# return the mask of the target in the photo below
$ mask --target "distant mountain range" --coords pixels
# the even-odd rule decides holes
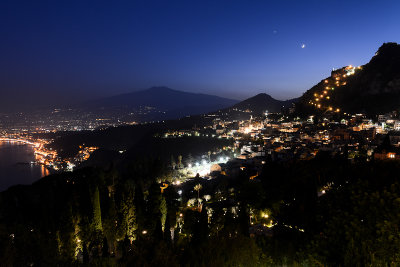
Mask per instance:
[[[274,99],[268,94],[262,93],[240,102],[236,100],[205,94],[193,93],[175,90],[165,87],[153,87],[146,90],[133,92],[114,96],[93,101],[88,104],[88,107],[106,110],[125,109],[136,109],[141,115],[142,120],[148,120],[175,119],[190,115],[205,114],[214,112],[218,110],[243,110],[250,111],[254,114],[259,114],[263,113],[267,110],[270,112],[280,112],[283,108],[290,107],[297,99],[282,101]]]
[[[359,67],[347,66],[337,70],[332,71],[331,76],[326,78],[304,93],[296,105],[296,111],[305,114],[313,113],[318,111],[325,112],[334,112],[365,113],[369,115],[381,114],[395,110],[399,110],[400,106],[400,45],[396,43],[384,43],[378,50],[369,63]]]
[[[153,87],[146,90],[133,92],[114,96],[90,102],[88,106],[92,108],[111,109],[123,108],[128,109],[135,109],[157,119],[174,119],[190,115],[209,113],[210,112],[232,106],[239,101],[207,94],[193,93],[175,90],[165,87]]]

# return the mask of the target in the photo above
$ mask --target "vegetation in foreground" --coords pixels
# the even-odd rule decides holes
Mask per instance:
[[[243,266],[297,265],[310,266],[318,265],[333,266],[390,265],[400,263],[400,232],[399,228],[400,186],[397,173],[400,167],[399,162],[368,162],[360,156],[354,163],[349,163],[344,155],[339,155],[334,158],[320,154],[313,160],[266,164],[262,173],[255,179],[249,180],[250,174],[244,171],[233,177],[221,175],[213,180],[196,178],[179,186],[171,185],[161,191],[160,182],[171,180],[173,170],[163,161],[153,158],[141,158],[131,162],[124,170],[113,168],[106,170],[91,168],[50,176],[30,186],[16,186],[0,194],[0,263],[5,266],[39,265],[44,266],[65,265],[92,266]]]

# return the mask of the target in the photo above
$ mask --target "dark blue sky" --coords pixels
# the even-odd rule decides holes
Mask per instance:
[[[34,1],[2,0],[0,4],[0,89],[2,93],[0,104],[4,106],[22,103],[71,102],[93,96],[105,96],[162,85],[180,90],[215,94],[232,98],[242,99],[260,92],[266,92],[279,99],[295,98],[328,75],[332,68],[351,64],[358,65],[367,63],[382,43],[391,41],[400,42],[400,1],[254,1],[217,0],[155,1],[83,1]]]

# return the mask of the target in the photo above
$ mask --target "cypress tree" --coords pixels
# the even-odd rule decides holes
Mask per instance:
[[[162,228],[165,232],[165,225],[167,217],[167,204],[165,199],[162,195],[161,197],[160,207],[161,221]]]
[[[135,188],[134,184],[131,182],[127,182],[125,185],[125,189],[122,206],[123,204],[123,210],[126,226],[126,234],[128,237],[131,243],[132,243],[135,238],[135,231],[137,230],[136,215],[134,202]]]
[[[99,190],[97,186],[96,186],[93,197],[93,219],[94,227],[96,231],[102,231],[101,212],[100,203]]]

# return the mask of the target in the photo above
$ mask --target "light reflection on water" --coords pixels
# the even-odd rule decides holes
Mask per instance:
[[[48,169],[41,165],[33,165],[29,163],[35,160],[34,151],[32,146],[16,142],[6,142],[0,141],[0,191],[6,190],[8,188],[13,185],[22,184],[30,184],[36,181],[42,177],[49,175],[50,173]]]
[[[41,176],[42,177],[47,176],[51,173],[49,171],[45,166],[41,165],[40,164]]]

